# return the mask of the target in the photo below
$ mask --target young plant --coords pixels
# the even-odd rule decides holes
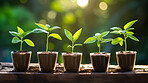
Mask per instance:
[[[62,40],[62,39],[59,34],[55,33],[52,33],[50,32],[56,29],[60,29],[61,28],[57,26],[51,27],[51,26],[47,24],[45,25],[37,23],[34,23],[42,29],[38,29],[38,28],[33,30],[34,33],[46,33],[47,35],[47,39],[46,48],[46,52],[48,52],[48,43],[49,37],[52,37],[57,39]]]
[[[66,36],[72,43],[72,45],[68,45],[67,47],[71,47],[72,51],[73,54],[74,50],[74,47],[77,46],[82,46],[82,44],[74,44],[75,42],[79,37],[81,33],[82,29],[83,28],[79,29],[76,33],[75,31],[74,35],[71,34],[71,32],[65,29],[64,30]]]
[[[101,44],[103,44],[103,43],[112,41],[112,39],[111,38],[105,39],[103,37],[108,36],[106,35],[110,32],[108,31],[106,31],[104,32],[100,34],[101,33],[96,33],[95,36],[91,37],[89,37],[89,38],[85,40],[84,44],[95,43],[93,42],[97,41],[97,45],[99,49],[99,54],[101,51]]]
[[[12,40],[12,42],[13,44],[21,42],[20,43],[20,51],[22,51],[22,46],[23,42],[26,42],[29,46],[34,47],[35,46],[33,42],[29,39],[23,39],[23,38],[33,32],[31,31],[24,32],[21,28],[17,26],[18,32],[10,31],[8,32],[13,36],[14,36]]]
[[[124,42],[125,48],[125,53],[127,50],[127,38],[129,38],[136,41],[140,41],[134,36],[133,35],[134,33],[130,30],[134,30],[134,28],[130,28],[134,23],[138,21],[139,20],[135,20],[131,21],[124,25],[124,30],[123,30],[119,27],[114,27],[110,29],[112,30],[114,30],[110,33],[123,35],[123,38],[119,37],[118,37],[114,39],[113,39],[112,43],[113,45],[120,44],[120,46],[123,46],[123,42]]]

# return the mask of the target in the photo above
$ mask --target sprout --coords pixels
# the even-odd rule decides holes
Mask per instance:
[[[31,31],[24,32],[21,28],[17,26],[18,32],[10,31],[8,32],[13,36],[14,36],[16,37],[13,37],[12,42],[13,43],[20,43],[18,42],[22,43],[20,45],[20,51],[22,51],[22,46],[23,42],[26,42],[29,46],[34,47],[35,46],[33,42],[29,39],[24,39],[23,41],[23,38],[33,32]]]
[[[124,25],[124,30],[123,30],[119,27],[112,27],[111,30],[114,30],[110,33],[123,35],[124,38],[118,37],[114,39],[113,39],[112,43],[113,45],[120,44],[120,46],[123,46],[123,41],[125,44],[125,53],[127,50],[127,38],[129,38],[136,41],[140,41],[134,36],[133,37],[134,32],[130,31],[135,29],[134,28],[130,28],[134,23],[138,21],[139,20],[134,20],[132,21],[131,21]]]

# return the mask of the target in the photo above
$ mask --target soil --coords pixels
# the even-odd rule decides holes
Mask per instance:
[[[38,61],[40,65],[40,70],[43,72],[54,72],[55,68],[55,63],[56,65],[58,53],[56,52],[39,52],[37,53],[38,57]]]
[[[12,57],[13,65],[15,69],[15,71],[19,71],[17,72],[22,71],[27,71],[27,70],[29,66],[31,54],[31,52],[23,51],[18,51],[10,53],[12,54]]]
[[[110,54],[108,53],[91,53],[90,58],[91,56],[91,61],[95,72],[106,72],[108,68],[110,58]]]
[[[136,57],[136,52],[132,51],[126,51],[128,52],[123,51],[122,53],[121,51],[116,53],[118,64],[122,72],[123,71],[130,71],[134,70],[134,68]]]
[[[79,72],[80,71],[80,67],[82,56],[82,54],[80,53],[62,53],[63,59],[64,67],[67,73],[68,72]]]

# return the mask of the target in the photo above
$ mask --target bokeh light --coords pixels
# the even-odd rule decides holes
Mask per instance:
[[[49,11],[48,14],[48,18],[51,19],[55,19],[57,14],[56,13],[55,11]]]
[[[77,0],[77,4],[81,7],[86,7],[88,4],[88,0]]]
[[[55,46],[53,46],[55,45],[51,42],[48,43],[49,50],[53,50]]]
[[[99,7],[101,10],[107,10],[108,6],[107,3],[103,2],[100,2]]]
[[[20,0],[20,3],[24,4],[27,3],[27,0]]]
[[[39,21],[39,23],[44,24],[46,24],[46,20],[42,19]]]

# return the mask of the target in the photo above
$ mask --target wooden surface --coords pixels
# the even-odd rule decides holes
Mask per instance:
[[[0,63],[0,83],[48,83],[46,82],[51,83],[103,83],[101,82],[106,83],[148,83],[148,66],[146,65],[136,65],[135,67],[135,71],[127,72],[119,72],[118,66],[114,65],[110,65],[109,68],[109,72],[107,73],[97,73],[92,71],[92,66],[89,64],[85,64],[81,65],[81,72],[79,73],[67,73],[63,71],[63,65],[61,64],[57,64],[57,67],[55,73],[43,73],[39,71],[38,64],[34,63],[30,64],[30,66],[29,71],[25,72],[15,72],[13,69],[12,63]]]

